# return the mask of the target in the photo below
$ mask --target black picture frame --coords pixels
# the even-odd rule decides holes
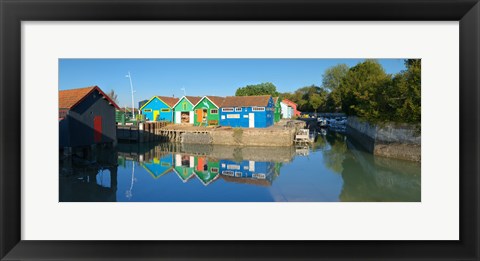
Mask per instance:
[[[300,260],[305,259],[400,260],[409,259],[432,260],[479,260],[479,181],[478,177],[479,145],[479,91],[480,5],[477,0],[234,0],[139,0],[110,1],[106,0],[0,0],[1,36],[0,141],[0,260],[60,260],[107,259],[112,260],[175,259],[179,260],[194,259],[273,259],[283,259]],[[460,27],[460,127],[460,143],[460,241],[454,241],[27,241],[21,240],[21,75],[21,21],[83,21],[87,20],[99,21],[168,20],[279,20],[290,21],[294,20],[391,21],[459,21]]]

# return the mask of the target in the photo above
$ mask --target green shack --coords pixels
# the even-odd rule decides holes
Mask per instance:
[[[194,107],[202,98],[203,97],[191,96],[184,96],[173,106],[174,114],[175,114],[174,119],[174,123],[177,124],[193,124],[194,122]]]
[[[195,161],[193,156],[188,155],[184,154],[175,154],[175,164],[174,171],[178,176],[184,183],[194,176],[194,165]]]
[[[274,97],[273,99],[275,108],[274,111],[274,123],[279,122],[281,118],[281,99],[278,97]]]
[[[219,162],[220,161],[209,158],[202,156],[199,156],[195,157],[195,167],[194,172],[198,179],[201,181],[203,185],[207,186],[208,185],[214,181],[219,177]]]
[[[194,123],[195,126],[212,126],[219,125],[219,109],[224,101],[224,97],[214,96],[204,96],[194,107],[194,112],[195,116]]]

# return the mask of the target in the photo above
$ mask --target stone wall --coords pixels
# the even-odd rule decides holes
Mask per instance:
[[[291,146],[293,143],[295,129],[251,129],[234,128],[230,129],[216,130],[211,132],[213,144],[228,145],[253,146]]]
[[[356,117],[349,117],[347,123],[347,133],[367,151],[376,155],[414,161],[421,161],[421,135],[415,125],[389,123],[380,125],[374,125],[367,122],[363,121]]]
[[[293,158],[295,154],[295,146],[281,147],[275,147],[271,146],[267,147],[245,146],[214,145],[210,144],[209,145],[203,144],[190,144],[182,143],[179,147],[176,152],[182,153],[186,153],[194,155],[202,155],[214,158],[223,159],[229,159],[237,161],[247,160],[260,161],[290,162]]]

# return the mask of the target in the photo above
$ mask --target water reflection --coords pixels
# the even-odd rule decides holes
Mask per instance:
[[[259,202],[282,201],[312,201],[316,202],[349,201],[371,202],[386,201],[421,201],[420,164],[372,156],[358,149],[358,146],[344,135],[335,133],[327,133],[319,136],[311,148],[281,147],[243,147],[163,143],[151,144],[119,144],[115,151],[107,151],[97,152],[95,163],[61,159],[60,165],[60,201],[110,201],[143,202]]]

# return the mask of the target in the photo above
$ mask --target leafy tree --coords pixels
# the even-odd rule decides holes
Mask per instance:
[[[236,91],[235,96],[246,96],[265,95],[270,95],[276,98],[279,94],[276,89],[276,87],[273,83],[267,82],[266,83],[262,83],[254,85],[248,85],[244,87],[238,88]]]
[[[107,93],[106,94],[111,100],[118,104],[118,96],[113,89]]]
[[[341,100],[342,110],[349,115],[356,115],[376,123],[380,118],[382,104],[381,103],[385,92],[384,87],[391,83],[391,76],[385,73],[385,72],[381,65],[376,60],[366,60],[366,61],[358,64],[350,69],[338,88],[341,96]]]
[[[313,93],[309,98],[309,103],[310,105],[314,110],[316,113],[317,111],[321,105],[325,102],[323,98],[320,94],[316,93]]]
[[[375,60],[366,60],[349,69],[346,65],[342,64],[331,67],[325,71],[321,88],[313,85],[300,88],[292,93],[282,93],[279,97],[288,99],[298,104],[298,109],[302,111],[313,111],[342,112],[360,117],[372,123],[385,122],[392,122],[416,124],[421,123],[421,59],[408,59],[404,61],[406,70],[392,76],[386,73],[381,65]]]
[[[415,123],[421,123],[421,60],[417,59],[409,59],[405,61],[406,70],[403,71],[395,76],[392,81],[392,85],[389,96],[386,102],[390,110],[395,111],[394,120],[398,122]]]
[[[326,90],[321,87],[314,85],[306,86],[298,89],[293,93],[284,93],[279,96],[283,99],[288,99],[298,104],[297,108],[301,111],[316,111],[325,107],[326,100],[328,94]]]
[[[342,82],[343,78],[345,77],[349,70],[349,67],[345,64],[339,64],[325,70],[322,81],[322,87],[330,91],[332,91],[338,88]]]

